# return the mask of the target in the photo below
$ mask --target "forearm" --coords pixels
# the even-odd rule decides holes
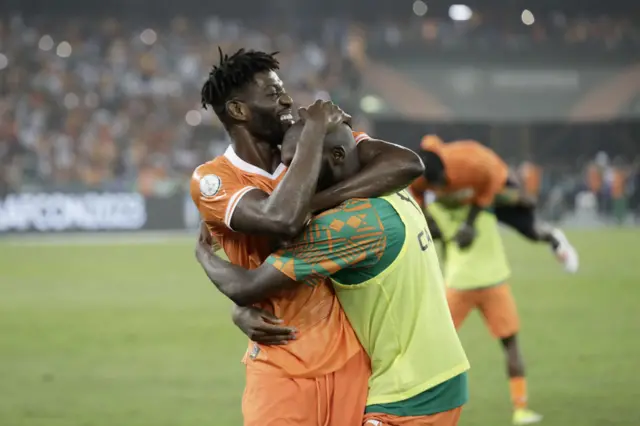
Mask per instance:
[[[324,191],[319,193],[313,198],[312,205],[313,211],[321,211],[335,206],[351,198],[374,198],[406,188],[423,173],[424,167],[421,160],[416,154],[409,150],[395,145],[380,141],[365,141],[360,144],[377,144],[378,147],[382,146],[375,155],[370,158],[362,158],[368,155],[361,155],[361,160],[364,164],[363,169],[357,174]]]
[[[205,246],[200,243],[196,250],[196,257],[210,281],[213,283],[220,292],[233,301],[236,305],[245,306],[264,300],[264,296],[257,285],[257,281],[253,279],[252,271],[238,266],[224,260],[214,254]]]
[[[265,202],[264,209],[265,217],[288,225],[284,236],[289,237],[296,235],[303,227],[310,211],[312,198],[315,193],[322,162],[322,155],[323,141],[326,131],[325,125],[312,122],[307,122],[304,126],[298,142],[298,148],[287,173],[281,182]]]
[[[468,226],[473,227],[477,218],[479,214],[483,209],[484,208],[477,204],[471,204],[469,211],[465,220],[464,224]]]

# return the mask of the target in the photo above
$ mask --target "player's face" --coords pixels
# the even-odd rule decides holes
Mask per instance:
[[[246,99],[246,104],[249,110],[249,116],[248,127],[250,132],[255,136],[274,146],[281,144],[286,130],[294,123],[292,107],[293,103],[292,99],[286,92],[282,82],[275,72],[274,71],[257,74]]]
[[[352,176],[358,172],[360,165],[355,141],[351,129],[346,124],[338,130],[327,135],[325,139],[325,149],[323,153],[323,164],[318,183],[318,190],[323,190]]]

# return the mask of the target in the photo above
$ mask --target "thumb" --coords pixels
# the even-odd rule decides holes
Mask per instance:
[[[266,321],[273,324],[279,324],[283,323],[283,320],[277,317],[273,314],[267,311],[262,311],[261,313],[261,317]]]

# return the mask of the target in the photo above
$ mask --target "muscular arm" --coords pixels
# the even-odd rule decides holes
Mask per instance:
[[[295,237],[302,229],[306,221],[310,210],[311,198],[315,194],[317,182],[321,166],[321,154],[326,127],[313,121],[306,121],[298,142],[299,148],[296,152],[288,172],[271,195],[256,189],[247,192],[241,199],[234,210],[230,223],[233,230],[244,233],[256,233],[272,235],[287,239]]]
[[[351,214],[344,211],[330,212],[315,218],[302,234],[297,237],[288,247],[273,254],[258,269],[248,270],[220,259],[211,252],[209,244],[201,239],[196,248],[196,257],[209,278],[219,290],[238,305],[245,306],[261,301],[283,290],[293,288],[298,282],[306,281],[306,285],[314,285],[319,282],[318,278],[330,276],[343,269],[357,265],[370,266],[378,261],[384,250],[386,242],[385,229],[377,210],[373,208],[368,200],[353,200],[348,207],[354,212],[358,206],[358,217],[367,216],[360,221],[366,232],[357,227],[347,226],[337,229],[333,225],[337,219],[346,223]]]
[[[381,196],[407,187],[424,172],[424,166],[420,158],[413,151],[391,143],[373,139],[368,139],[359,143],[357,148],[360,160],[364,167],[358,174],[328,189],[317,194],[312,201],[312,211],[321,211],[332,207],[352,198],[371,198]]]
[[[493,204],[497,195],[504,186],[504,182],[498,173],[489,166],[488,166],[477,176],[474,190],[476,194],[472,202],[466,219],[464,223],[468,226],[473,227],[478,216],[481,211]]]
[[[294,287],[297,283],[286,275],[268,263],[264,263],[257,269],[249,270],[226,261],[215,255],[205,243],[199,242],[196,248],[196,257],[210,280],[218,289],[222,293],[239,306],[247,306],[264,300],[282,290]]]
[[[477,218],[479,214],[483,209],[484,208],[477,204],[471,204],[470,208],[464,223],[468,226],[473,227]]]

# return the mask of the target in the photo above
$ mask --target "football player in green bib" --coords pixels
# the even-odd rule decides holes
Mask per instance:
[[[373,199],[353,199],[314,217],[299,237],[274,253],[258,269],[248,270],[231,264],[213,255],[208,244],[198,243],[197,257],[212,282],[239,306],[249,306],[271,295],[291,289],[298,285],[318,285],[326,279],[330,279],[340,302],[355,332],[370,358],[372,370],[366,411],[363,415],[363,425],[412,425],[451,426],[457,424],[462,408],[468,398],[467,379],[468,361],[455,329],[447,304],[445,288],[434,244],[421,209],[406,190]],[[323,157],[323,169],[318,184],[318,190],[326,189],[357,172],[360,167],[356,153],[356,146],[350,129],[346,126],[326,136]],[[288,140],[295,139],[296,125],[283,143],[283,153],[287,150]]]
[[[458,330],[472,309],[478,309],[494,337],[500,339],[505,352],[512,402],[514,407],[513,424],[520,425],[536,423],[542,420],[542,416],[527,407],[527,390],[524,366],[517,338],[519,327],[519,319],[515,302],[508,282],[511,272],[499,230],[496,216],[490,211],[484,210],[479,213],[475,222],[477,236],[470,247],[462,249],[453,239],[460,226],[467,219],[470,207],[449,202],[445,199],[428,205],[428,215],[436,222],[431,224],[435,239],[439,237],[445,242],[444,259],[444,274],[447,287],[447,298],[455,326]]]

